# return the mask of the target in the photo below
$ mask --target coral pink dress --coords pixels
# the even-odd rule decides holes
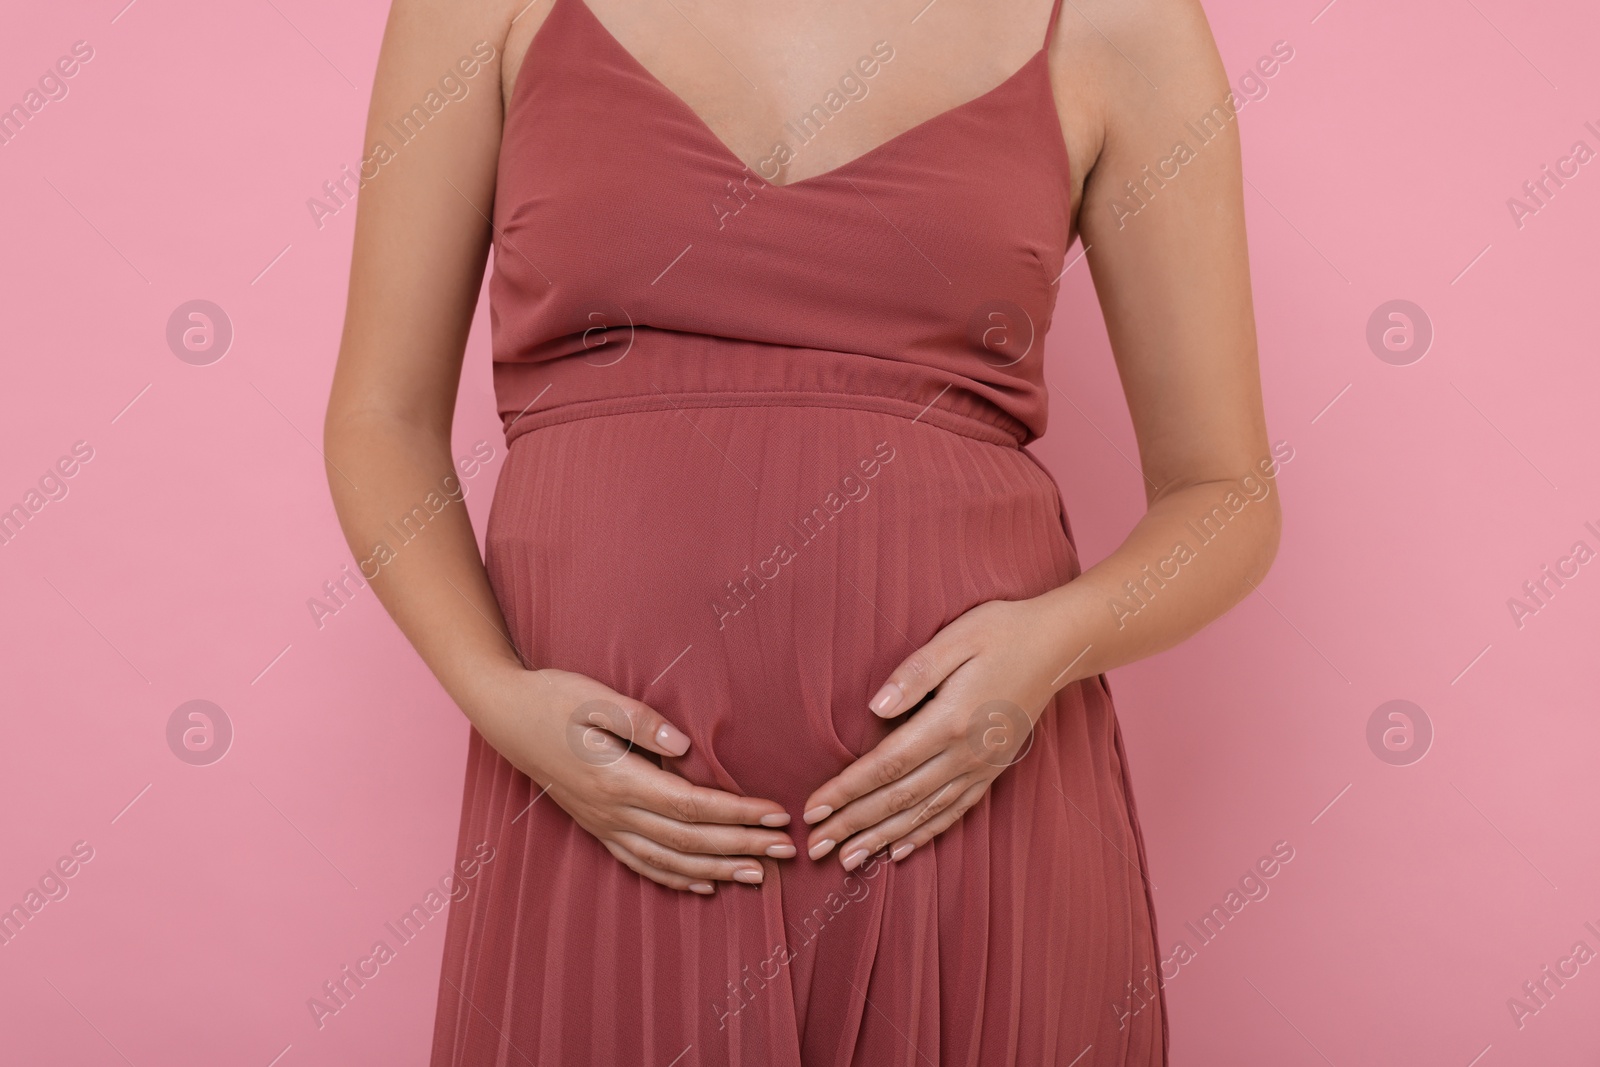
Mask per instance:
[[[836,856],[807,860],[801,807],[811,791],[875,745],[892,727],[866,708],[890,670],[957,616],[985,600],[1030,598],[1073,579],[1081,569],[1055,484],[1024,446],[1045,431],[1047,396],[1041,359],[1069,239],[1069,169],[1043,48],[1002,84],[821,175],[779,187],[748,170],[693,111],[621,47],[581,0],[557,0],[527,51],[505,122],[496,196],[491,311],[496,392],[509,446],[488,525],[486,565],[524,661],[584,674],[654,707],[693,739],[687,755],[664,764],[693,782],[781,802],[792,814],[799,859],[767,860],[763,884],[721,883],[713,897],[669,890],[630,871],[473,731],[459,836],[463,856],[485,841],[496,850],[449,917],[432,1060],[434,1066],[839,1067],[1164,1064],[1167,1039],[1145,858],[1113,705],[1103,676],[1068,685],[1039,719],[1028,751],[957,824],[904,860],[844,872]]]

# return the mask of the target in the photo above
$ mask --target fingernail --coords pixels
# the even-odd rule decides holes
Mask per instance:
[[[669,724],[663,724],[656,733],[656,742],[670,754],[675,756],[680,755],[687,751],[690,746],[690,738]]]
[[[786,813],[771,814],[760,817],[760,824],[769,827],[779,827],[786,826],[790,821],[790,815]]]
[[[808,854],[811,859],[816,860],[826,855],[834,846],[836,842],[830,839],[823,839],[810,847]]]
[[[734,875],[735,880],[749,884],[753,884],[760,883],[763,879],[763,872],[759,869],[749,869],[741,868],[736,871]]]
[[[871,701],[869,707],[876,714],[880,716],[889,716],[898,705],[903,695],[902,691],[896,683],[890,682],[884,685]]]
[[[766,848],[766,854],[769,856],[782,859],[793,858],[797,853],[795,846],[791,844],[776,844]]]
[[[851,871],[863,861],[869,854],[867,850],[863,848],[851,852],[843,858],[843,866],[846,871]]]
[[[820,821],[830,815],[834,809],[830,806],[825,805],[821,805],[811,809],[804,813],[803,819],[808,824],[813,824]]]
[[[891,858],[896,861],[901,860],[910,854],[914,849],[915,845],[911,843],[901,843],[891,850]]]
[[[710,894],[714,893],[714,888],[710,883],[700,882],[690,884],[689,889],[698,894]]]

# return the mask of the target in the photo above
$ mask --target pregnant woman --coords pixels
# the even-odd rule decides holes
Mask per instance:
[[[1195,0],[757,5],[728,0],[397,0],[373,86],[347,317],[325,430],[332,491],[351,547],[363,558],[421,506],[425,532],[381,553],[374,589],[471,725],[459,853],[493,854],[449,916],[431,1062],[441,1065],[839,1066],[1164,1064],[1168,1041],[1150,885],[1126,756],[1103,672],[1178,643],[1246,595],[1274,557],[1280,523],[1258,379],[1233,97]],[[1083,570],[1053,480],[1025,447],[1044,432],[1052,391],[1072,417],[1102,423],[1046,382],[1043,344],[1072,246],[1082,237],[1132,418],[1149,507],[1120,548]],[[451,464],[451,423],[465,344],[489,254],[494,389],[508,444],[480,558]]]

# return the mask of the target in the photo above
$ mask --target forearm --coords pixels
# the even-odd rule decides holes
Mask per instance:
[[[1158,497],[1118,549],[1072,581],[1037,598],[1054,646],[1059,648],[1059,674],[1051,685],[1055,689],[1170,648],[1197,632],[1247,595],[1269,568],[1277,550],[1280,522],[1276,483],[1261,468],[1247,479],[1198,483]]]
[[[455,702],[471,717],[473,708],[493,703],[476,698],[521,664],[488,581],[451,456],[447,431],[431,429],[395,415],[330,410],[325,430],[329,483],[341,527],[366,579],[393,619]]]

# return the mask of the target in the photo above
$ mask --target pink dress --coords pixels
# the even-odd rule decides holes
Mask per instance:
[[[496,390],[509,448],[488,525],[487,569],[525,662],[582,673],[654,707],[693,739],[688,755],[664,763],[692,782],[780,801],[792,814],[799,859],[764,860],[764,884],[721,883],[713,897],[666,889],[630,871],[473,731],[458,841],[463,857],[486,841],[496,851],[449,917],[432,1059],[434,1066],[838,1067],[1164,1064],[1168,1039],[1145,858],[1116,717],[1103,676],[1065,687],[1037,723],[1029,750],[957,824],[901,862],[877,861],[846,874],[835,856],[807,860],[802,805],[811,791],[871,748],[892,728],[866,706],[891,669],[956,617],[985,600],[1030,598],[1074,578],[1081,569],[1054,481],[1024,447],[1045,431],[1047,398],[1041,359],[1069,239],[1069,167],[1043,48],[1004,83],[823,174],[779,188],[747,169],[688,106],[637,62],[579,0],[555,0],[523,63],[505,122],[495,205],[491,312]],[[794,127],[794,151],[847,103],[840,95]]]

